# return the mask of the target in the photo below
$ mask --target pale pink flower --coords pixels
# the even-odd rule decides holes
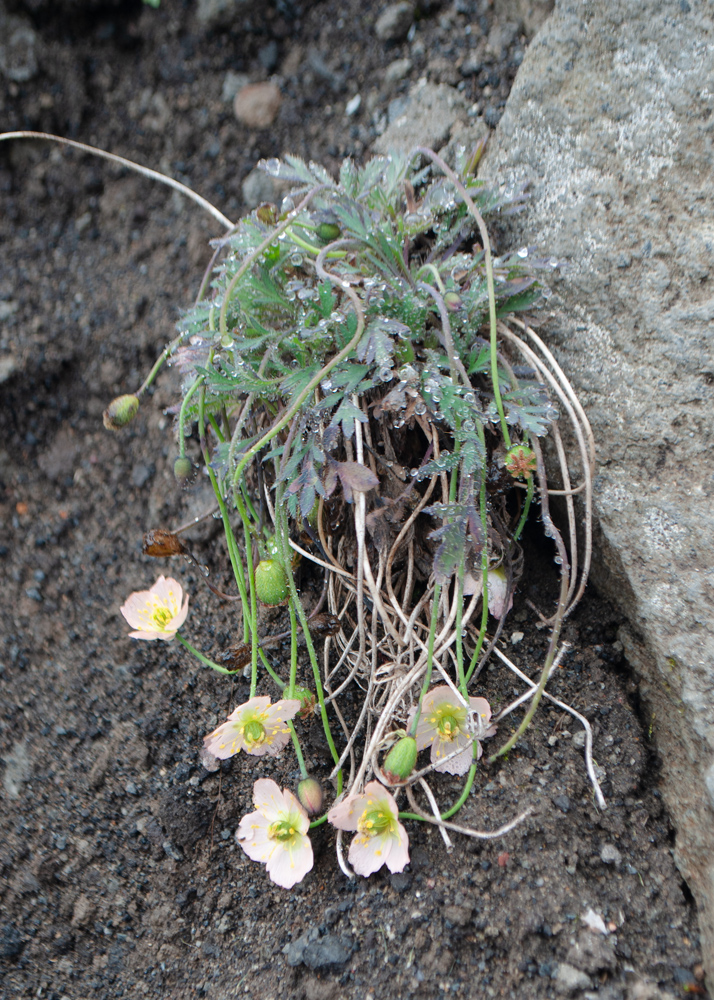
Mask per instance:
[[[352,794],[329,810],[327,820],[338,829],[357,832],[351,843],[348,858],[356,873],[367,877],[385,864],[393,872],[401,872],[409,862],[408,835],[398,819],[398,808],[392,795],[377,780],[366,784],[363,794]]]
[[[130,637],[148,641],[158,640],[171,641],[186,620],[189,598],[187,594],[182,604],[183,591],[180,584],[172,578],[166,578],[162,575],[148,591],[136,592],[132,593],[120,610],[125,619],[137,631],[129,632]]]
[[[293,718],[302,707],[302,703],[298,699],[280,700],[271,706],[269,696],[260,696],[251,699],[234,710],[226,721],[213,732],[204,738],[205,749],[215,757],[222,759],[228,759],[243,749],[250,754],[276,756],[290,740],[290,731],[286,723]]]
[[[488,609],[491,615],[499,619],[503,616],[505,608],[506,613],[511,610],[513,603],[513,591],[509,596],[508,606],[505,607],[505,600],[507,589],[507,576],[505,570],[501,567],[497,567],[488,571],[487,577],[488,597]],[[464,579],[464,585],[463,592],[465,596],[480,595],[483,589],[483,574],[479,572],[474,574],[466,573]]]
[[[474,723],[468,721],[469,711],[465,705],[448,686],[443,685],[432,689],[424,698],[415,735],[419,751],[431,745],[431,761],[437,771],[460,775],[467,772],[473,760],[472,742],[475,738],[477,742],[477,756],[481,757],[482,749],[478,739],[494,735],[495,727],[488,727],[492,712],[485,698],[469,697],[469,704]],[[410,713],[409,726],[414,717],[416,709]],[[443,759],[459,750],[461,751],[447,760]]]
[[[253,801],[257,811],[242,817],[235,837],[247,855],[253,860],[265,864],[271,880],[284,888],[290,888],[302,880],[313,867],[313,850],[308,836],[309,822],[307,814],[295,796],[287,789],[282,791],[272,779],[260,778],[254,784]]]

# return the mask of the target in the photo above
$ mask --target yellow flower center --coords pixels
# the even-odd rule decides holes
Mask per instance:
[[[171,621],[174,615],[167,607],[158,607],[153,610],[152,619],[159,629],[165,629],[166,625]]]
[[[295,836],[297,831],[291,817],[289,815],[287,818],[281,819],[271,824],[268,828],[268,837],[279,842],[286,842],[292,840]]]
[[[449,703],[442,703],[433,710],[429,718],[430,722],[438,732],[442,741],[452,742],[462,730],[466,719],[466,709],[462,706],[456,706]]]
[[[381,804],[373,808],[368,807],[362,814],[358,822],[358,831],[366,837],[370,837],[393,832],[396,827],[396,822],[390,810]]]
[[[265,727],[255,718],[246,723],[244,727],[243,734],[246,742],[249,746],[260,745],[264,742],[266,735]]]

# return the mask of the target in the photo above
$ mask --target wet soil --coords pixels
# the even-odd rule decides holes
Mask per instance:
[[[460,822],[493,830],[530,805],[535,812],[520,827],[496,842],[456,838],[450,854],[435,829],[409,823],[412,862],[405,873],[348,881],[336,865],[332,833],[323,826],[314,833],[315,868],[291,893],[275,887],[233,841],[238,819],[249,810],[256,772],[293,786],[295,760],[287,754],[267,763],[241,755],[208,772],[199,761],[200,740],[248,691],[199,666],[177,645],[130,642],[118,610],[128,594],[171,569],[192,596],[186,635],[210,656],[231,642],[237,629],[230,607],[212,597],[191,564],[153,562],[139,553],[142,531],[160,524],[176,525],[210,506],[203,484],[181,493],[173,480],[172,373],[163,375],[134,423],[118,436],[104,431],[100,414],[113,395],[136,388],[198,288],[217,225],[179,196],[90,158],[20,142],[0,149],[0,363],[0,555],[2,824],[0,838],[0,997],[112,997],[383,998],[600,996],[605,1000],[643,996],[701,992],[696,911],[672,859],[673,831],[660,797],[657,759],[617,637],[620,614],[591,592],[565,628],[571,649],[552,682],[551,692],[591,720],[608,809],[596,809],[585,769],[579,723],[562,710],[544,704],[526,737],[507,759],[481,767]],[[454,68],[497,23],[488,2],[423,6],[413,40],[386,46],[373,33],[381,3],[249,5],[231,27],[209,32],[197,23],[192,5],[166,2],[162,8],[28,5],[37,35],[38,74],[25,83],[2,83],[2,127],[43,129],[85,140],[179,176],[233,217],[242,209],[241,183],[259,158],[291,151],[335,167],[343,155],[365,156],[390,102],[423,74],[457,86],[495,122],[527,40],[519,33],[477,73],[462,77]],[[532,525],[527,572],[503,643],[517,666],[536,676],[548,642],[526,600],[546,609],[555,584],[552,556]],[[284,98],[273,128],[254,132],[239,124],[221,93],[229,69],[259,81],[275,73]],[[230,587],[229,565],[211,519],[194,532],[193,547],[218,586]],[[495,663],[483,674],[482,691],[496,709],[522,690],[521,682]],[[320,728],[312,721],[301,725],[310,768],[323,778],[331,768]],[[413,66],[402,82],[386,83],[385,67],[409,55]],[[442,803],[457,798],[459,782],[443,775],[436,787]],[[592,934],[581,919],[592,908],[611,933]],[[359,91],[363,110],[346,118],[345,102]],[[308,597],[319,582],[305,570],[302,588]],[[521,720],[517,712],[501,726],[501,739]]]

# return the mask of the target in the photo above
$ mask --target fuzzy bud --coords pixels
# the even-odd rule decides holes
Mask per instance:
[[[417,755],[417,746],[415,738],[410,736],[404,736],[392,747],[384,761],[383,768],[385,775],[390,782],[397,783],[405,780],[412,772],[416,763]]]
[[[266,559],[259,562],[255,571],[255,585],[257,597],[264,605],[280,605],[287,599],[289,591],[286,574],[281,564],[276,559]]]
[[[448,310],[454,312],[459,310],[463,304],[461,297],[456,291],[448,291],[444,296],[444,301]]]
[[[317,700],[315,694],[307,688],[296,686],[291,697],[301,701],[301,707],[298,713],[299,717],[304,720],[310,717],[313,713]]]
[[[506,454],[504,462],[505,467],[510,474],[515,479],[522,478],[528,481],[537,467],[537,461],[535,453],[527,446],[522,444],[518,444],[511,447]]]
[[[173,471],[176,482],[182,487],[187,485],[193,473],[193,465],[190,459],[185,456],[180,456],[175,459]]]
[[[301,781],[298,786],[297,793],[298,799],[309,815],[316,815],[321,812],[324,798],[322,788],[315,778],[306,778]]]
[[[126,394],[115,398],[103,413],[103,421],[105,429],[114,430],[118,430],[127,425],[135,417],[139,407],[139,400],[137,396],[132,394]]]

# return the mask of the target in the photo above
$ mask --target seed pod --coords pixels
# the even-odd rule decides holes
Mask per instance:
[[[158,528],[147,532],[143,535],[142,550],[143,554],[153,557],[167,557],[180,554],[185,554],[187,550],[180,538],[168,529]]]
[[[274,204],[267,202],[262,202],[256,210],[256,216],[258,220],[266,225],[274,225],[277,220],[277,209]]]
[[[139,400],[137,396],[132,394],[126,394],[115,398],[103,413],[103,422],[106,429],[113,430],[118,430],[127,425],[135,416],[139,408]]]
[[[185,456],[180,456],[175,459],[173,471],[176,482],[182,487],[187,485],[193,472],[193,465],[190,459]]]
[[[255,571],[255,584],[257,597],[264,604],[273,606],[281,604],[288,598],[288,583],[285,571],[280,563],[273,558],[259,561]]]
[[[341,229],[336,223],[322,222],[317,226],[317,234],[319,239],[324,243],[328,243],[338,239],[341,234]]]
[[[316,815],[322,810],[323,798],[323,792],[322,788],[315,778],[306,778],[299,783],[297,791],[298,799],[309,815]]]
[[[239,670],[251,662],[251,657],[252,653],[251,646],[242,642],[236,642],[227,649],[218,654],[216,658],[218,663],[230,670]]]
[[[404,736],[392,747],[384,761],[383,768],[385,775],[390,782],[397,783],[405,780],[412,772],[416,763],[417,755],[417,749],[416,740],[410,736]]]

